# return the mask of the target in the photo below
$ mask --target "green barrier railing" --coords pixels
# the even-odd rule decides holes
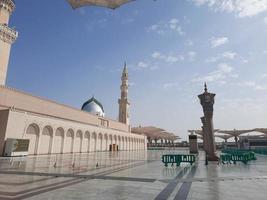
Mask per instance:
[[[241,162],[243,162],[245,164],[252,160],[256,160],[257,159],[255,154],[254,152],[249,150],[231,149],[224,149],[223,151],[222,149],[222,154],[220,155],[220,159],[223,164],[228,163],[226,164],[231,164],[233,162],[235,164],[240,161]]]
[[[196,156],[191,154],[186,154],[188,155],[183,154],[179,154],[177,155],[162,155],[162,161],[167,168],[168,164],[171,164],[173,167],[173,164],[176,164],[176,166],[181,166],[179,165],[183,162],[190,163],[192,165],[196,160]]]

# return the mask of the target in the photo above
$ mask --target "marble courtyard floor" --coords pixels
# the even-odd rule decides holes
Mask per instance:
[[[214,200],[219,199],[223,200],[242,199],[267,200],[267,156],[257,156],[259,160],[251,162],[247,165],[240,163],[233,165],[219,165],[216,163],[211,163],[207,166],[205,166],[203,153],[201,153],[197,162],[195,165],[184,164],[179,167],[164,167],[161,161],[161,155],[165,153],[186,153],[185,148],[180,150],[121,152],[103,152],[71,155],[27,157],[28,158],[0,158],[0,199],[7,199],[68,200],[73,199],[122,200],[126,199],[137,200],[163,199]]]

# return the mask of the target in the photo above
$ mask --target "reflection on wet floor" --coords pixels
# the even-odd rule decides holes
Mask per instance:
[[[196,164],[192,166],[183,163],[180,167],[173,166],[165,167],[161,161],[162,154],[178,153],[187,153],[187,149],[171,149],[164,150],[121,152],[102,152],[83,154],[56,155],[20,158],[0,158],[0,199],[74,199],[172,199],[233,199],[233,193],[236,200],[238,195],[244,199],[248,199],[254,195],[254,199],[264,199],[267,194],[265,187],[267,183],[267,156],[258,156],[258,160],[251,162],[247,165],[240,163],[236,165],[220,165],[216,162],[205,166],[204,158],[204,154],[200,153],[199,158]],[[251,192],[247,196],[242,193],[247,192]],[[224,191],[231,191],[231,195],[230,193]]]

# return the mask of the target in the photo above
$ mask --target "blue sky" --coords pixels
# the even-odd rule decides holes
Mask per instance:
[[[187,135],[186,130],[199,128],[202,111],[196,96],[203,91],[203,84],[207,80],[209,90],[217,94],[216,99],[214,119],[215,127],[220,129],[267,127],[267,11],[267,0],[254,0],[252,5],[251,0],[180,0],[138,0],[114,10],[96,7],[87,7],[80,9],[72,10],[65,0],[29,0],[16,2],[17,7],[10,21],[10,26],[15,26],[19,33],[19,38],[13,46],[10,61],[8,76],[8,85],[33,94],[60,102],[78,108],[89,98],[93,95],[103,103],[107,116],[116,119],[118,114],[118,107],[117,100],[120,95],[120,76],[125,60],[129,68],[130,80],[131,121],[133,125],[153,125],[161,127],[173,132],[185,139]]]

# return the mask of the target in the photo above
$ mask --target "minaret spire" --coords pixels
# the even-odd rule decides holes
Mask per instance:
[[[129,88],[128,79],[128,72],[126,62],[124,64],[123,73],[122,71],[121,81],[122,81],[120,89],[121,89],[121,97],[118,102],[119,104],[119,122],[127,124],[129,124],[129,107],[130,103],[128,101],[128,86]]]
[[[204,88],[205,93],[209,92],[208,91],[207,87],[207,83],[205,81]]]
[[[11,46],[14,43],[18,36],[18,32],[14,30],[8,26],[10,16],[14,10],[15,8],[15,3],[11,0],[0,0],[0,85],[5,85],[8,68],[9,58]]]

